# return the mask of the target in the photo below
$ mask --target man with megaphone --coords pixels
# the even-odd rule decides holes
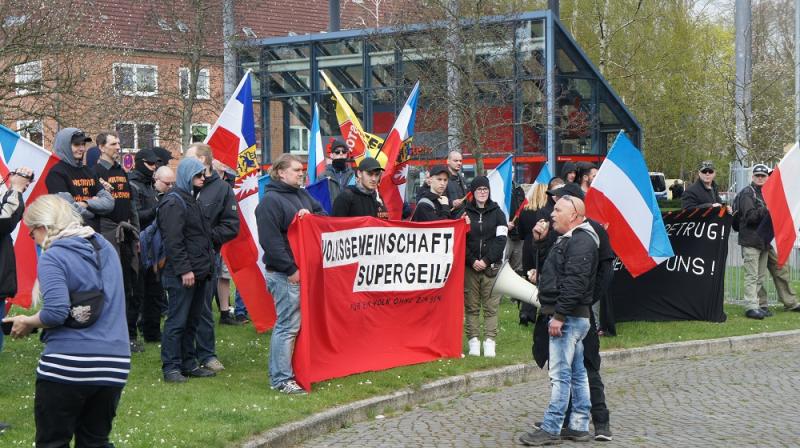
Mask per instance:
[[[590,329],[590,314],[598,261],[599,237],[585,217],[585,204],[577,195],[562,194],[555,206],[552,215],[552,229],[560,234],[537,275],[538,279],[538,298],[541,304],[540,318],[547,318],[549,339],[549,374],[553,389],[550,401],[540,427],[520,437],[520,442],[526,445],[537,446],[559,443],[561,439],[587,441],[591,438],[588,431],[591,405],[589,386],[586,369],[583,362],[584,350],[582,341]],[[534,229],[534,240],[543,240],[550,230],[548,222],[541,220]],[[567,427],[561,430],[567,413],[571,398],[571,415]]]

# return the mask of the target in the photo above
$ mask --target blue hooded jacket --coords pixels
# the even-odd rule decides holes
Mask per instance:
[[[101,269],[99,278],[95,252],[89,240],[81,237],[70,237],[57,240],[40,256],[38,264],[38,278],[43,300],[43,305],[39,315],[43,324],[49,328],[42,334],[42,340],[45,344],[44,355],[53,353],[72,354],[130,356],[129,339],[127,325],[122,271],[119,256],[113,246],[99,234],[94,234],[101,247],[100,253]],[[82,329],[73,329],[62,326],[68,315],[70,304],[70,292],[86,292],[103,288],[105,295],[104,309],[98,319],[92,326]]]

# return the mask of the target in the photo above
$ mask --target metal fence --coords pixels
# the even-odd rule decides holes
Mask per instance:
[[[732,232],[728,241],[728,254],[726,262],[725,279],[724,286],[726,303],[733,303],[744,304],[744,275],[743,260],[741,246],[738,245],[738,232]],[[793,282],[800,281],[800,239],[798,239],[787,262],[790,272],[790,277]],[[768,304],[773,305],[779,303],[773,282],[771,276],[767,273],[764,283],[768,296]],[[793,290],[797,295],[798,291]]]

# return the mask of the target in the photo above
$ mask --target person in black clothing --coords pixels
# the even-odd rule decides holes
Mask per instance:
[[[92,226],[96,231],[100,232],[99,216],[111,213],[114,208],[114,198],[102,185],[97,175],[87,168],[80,164],[86,151],[86,143],[92,140],[77,128],[64,128],[56,134],[53,151],[61,160],[53,166],[44,180],[49,194],[57,194],[70,203],[79,213],[86,224]]]
[[[714,180],[716,175],[713,163],[710,161],[702,161],[698,169],[698,180],[686,189],[681,199],[682,209],[718,207],[722,206],[722,201],[718,192],[718,187]]]
[[[595,441],[612,441],[612,434],[610,428],[610,414],[605,402],[604,385],[599,371],[601,362],[599,351],[600,346],[597,328],[593,313],[589,312],[590,328],[582,341],[583,345],[584,363],[589,383],[592,421],[595,427]],[[593,283],[591,303],[597,303],[607,291],[613,276],[613,264],[614,256],[607,233],[601,225],[586,218],[585,223],[590,226],[598,244],[596,272]],[[533,357],[541,369],[549,359],[548,322],[547,316],[540,313],[537,317],[534,328],[534,336]],[[552,228],[552,219],[538,221],[533,230],[536,248],[546,260],[561,235],[556,231],[548,231]],[[546,192],[556,200],[565,196],[576,198],[582,200],[584,195],[577,183],[569,183]],[[564,421],[569,421],[569,408]],[[535,282],[538,275],[534,275],[531,281]],[[539,266],[544,266],[546,261],[542,261]]]
[[[447,197],[455,214],[453,217],[457,217],[464,211],[465,199],[467,192],[467,187],[462,170],[463,160],[462,154],[456,150],[452,150],[448,153],[447,162],[447,166],[449,178],[445,194]]]
[[[325,215],[323,208],[302,186],[303,172],[302,162],[296,157],[289,154],[283,154],[274,163],[270,171],[271,182],[267,186],[255,212],[258,229],[259,242],[264,251],[263,260],[266,271],[267,286],[274,300],[277,318],[270,340],[269,372],[271,387],[285,394],[305,394],[304,390],[296,383],[292,366],[292,358],[295,340],[301,324],[299,304],[300,296],[300,275],[288,239],[288,229],[295,216],[300,217],[310,213]]]
[[[561,176],[565,183],[571,183],[576,182],[577,176],[577,164],[573,162],[565,162],[562,167]]]
[[[356,185],[346,187],[333,202],[332,216],[339,217],[347,217],[368,216],[386,218],[387,214],[385,208],[377,196],[377,189],[383,170],[376,158],[365,158],[359,165],[356,175],[357,179]]]
[[[516,212],[520,209],[525,199],[525,193],[523,188],[515,182],[513,182],[512,192],[511,207],[510,211],[511,215],[508,225],[509,230],[508,235],[505,252],[506,258],[510,265],[518,274],[522,274],[522,253],[523,239],[519,232],[518,224],[519,222],[519,216],[516,216]]]
[[[159,342],[161,338],[160,321],[162,309],[166,309],[166,305],[163,295],[163,289],[157,272],[153,269],[146,269],[140,263],[137,278],[133,288],[136,300],[140,305],[139,313],[140,317],[139,325],[145,342]],[[134,157],[134,167],[128,174],[129,182],[136,206],[139,219],[140,229],[145,229],[154,222],[158,202],[154,185],[154,173],[159,159],[151,149],[140,149]]]
[[[8,185],[9,189],[0,195],[0,321],[5,315],[5,300],[15,296],[17,292],[16,260],[13,241],[11,236],[21,220],[25,207],[23,195],[35,173],[29,168],[25,167],[18,167],[8,175]],[[3,347],[3,334],[0,332],[0,352]]]
[[[412,215],[411,221],[418,222],[425,222],[446,219],[451,219],[451,212],[449,200],[444,194],[446,191],[449,179],[449,172],[446,166],[440,165],[431,168],[428,178],[426,180],[429,188],[422,191],[418,198],[415,210]]]
[[[100,225],[101,233],[117,250],[120,256],[123,275],[123,288],[125,293],[127,321],[131,348],[131,352],[144,352],[144,347],[137,339],[137,323],[141,304],[138,300],[138,296],[133,293],[133,288],[139,267],[136,249],[140,227],[138,212],[126,172],[118,162],[120,147],[119,139],[116,134],[109,132],[102,132],[97,135],[96,141],[101,153],[99,160],[93,169],[95,174],[110,187],[110,192],[114,199],[114,207],[111,213],[100,217]]]
[[[334,140],[330,146],[330,152],[331,164],[327,166],[321,177],[328,178],[333,181],[330,185],[331,202],[333,202],[344,189],[353,181],[355,174],[353,170],[349,165],[350,150],[345,143],[339,140]]]
[[[156,169],[159,167],[168,165],[169,161],[173,158],[172,153],[168,150],[158,146],[151,148],[157,158],[157,165]]]
[[[673,183],[669,188],[672,193],[672,199],[674,200],[681,199],[684,192],[684,187],[681,181],[680,181],[676,179]]]
[[[470,190],[473,194],[473,198],[467,202],[465,213],[470,223],[470,230],[467,234],[466,244],[465,295],[465,326],[469,349],[468,355],[480,356],[480,313],[483,309],[484,327],[483,355],[487,357],[494,357],[496,353],[497,313],[500,302],[500,294],[491,294],[495,278],[501,265],[508,232],[506,217],[496,203],[490,199],[490,184],[487,176],[478,176],[470,183]]]
[[[202,187],[197,195],[197,200],[208,223],[215,254],[215,259],[211,285],[206,292],[206,298],[197,331],[197,356],[202,366],[215,372],[224,371],[224,366],[219,360],[215,350],[215,342],[214,321],[211,307],[212,297],[216,288],[219,274],[217,267],[221,267],[221,261],[220,250],[223,244],[235,238],[239,231],[239,222],[238,205],[232,187],[213,170],[213,159],[211,147],[203,143],[193,143],[185,153],[185,157],[195,158],[202,162],[205,168],[204,173],[205,179]],[[220,297],[220,301],[229,301],[230,297]]]
[[[162,371],[165,382],[181,383],[187,381],[187,376],[196,377],[214,376],[215,372],[201,367],[194,355],[195,336],[213,275],[214,253],[210,228],[196,197],[203,185],[205,168],[197,159],[186,157],[179,163],[175,188],[164,196],[158,210],[157,220],[164,242],[166,254],[166,263],[162,271],[162,282],[169,296],[167,317],[162,336]]]

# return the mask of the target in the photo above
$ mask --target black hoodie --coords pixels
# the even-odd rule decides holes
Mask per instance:
[[[81,215],[85,222],[99,231],[99,221],[96,216],[111,213],[114,207],[114,199],[109,192],[105,190],[99,182],[98,176],[74,158],[71,146],[71,139],[74,134],[81,131],[76,128],[64,128],[56,134],[53,151],[60,161],[51,168],[44,180],[49,194],[57,194],[72,204]],[[84,208],[74,204],[78,202],[86,202],[89,206]]]
[[[204,215],[208,221],[215,250],[218,252],[223,244],[235,238],[239,231],[239,218],[237,202],[233,190],[227,182],[220,178],[216,172],[212,172],[211,176],[205,177],[204,185],[197,195],[197,201],[201,207]]]
[[[357,186],[347,186],[334,201],[331,215],[337,217],[351,217],[366,216],[379,217],[379,214],[384,214],[380,217],[385,217],[386,208],[378,201],[376,192],[371,192],[363,191]]]
[[[423,190],[421,188],[421,193],[418,195],[416,208],[412,214],[411,221],[418,222],[426,222],[440,220],[451,219],[451,214],[450,207],[443,206],[439,201],[440,196],[436,194],[429,189]]]
[[[319,202],[315,199],[304,189],[291,186],[279,180],[272,180],[266,187],[262,198],[256,208],[255,213],[258,230],[259,242],[264,251],[263,261],[267,270],[280,272],[290,276],[298,270],[287,236],[289,226],[299,210],[306,209],[315,214],[326,214]]]

